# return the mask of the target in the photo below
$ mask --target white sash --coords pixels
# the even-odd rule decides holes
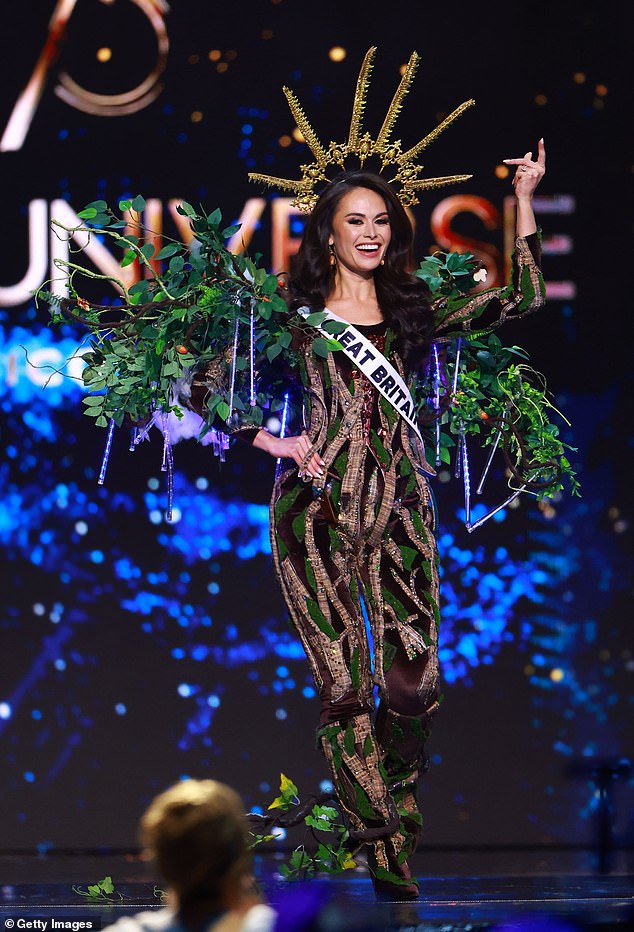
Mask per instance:
[[[302,316],[307,317],[313,313],[326,313],[326,320],[332,320],[346,324],[346,330],[334,336],[323,328],[323,323],[315,325],[328,339],[337,339],[346,354],[371,382],[415,432],[418,437],[422,441],[420,430],[417,422],[414,403],[409,390],[401,375],[372,342],[352,325],[326,308],[323,312],[313,312],[307,306],[297,309]]]

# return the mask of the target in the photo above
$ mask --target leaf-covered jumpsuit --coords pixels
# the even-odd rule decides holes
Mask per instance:
[[[422,445],[391,405],[341,350],[318,358],[307,341],[303,347],[301,375],[307,430],[311,444],[325,463],[324,477],[305,483],[295,463],[276,480],[271,503],[271,540],[275,567],[290,616],[306,652],[321,704],[318,736],[353,837],[368,842],[372,866],[377,876],[402,880],[399,866],[416,846],[421,819],[416,806],[416,778],[424,762],[423,748],[439,703],[438,632],[439,622],[439,582],[434,510],[426,475],[434,473],[425,460]],[[539,235],[516,240],[512,281],[506,288],[484,291],[452,304],[437,303],[434,308],[438,324],[434,339],[441,342],[458,333],[491,328],[541,306],[545,293],[539,271]],[[367,327],[356,325],[403,375],[393,332],[383,323]]]

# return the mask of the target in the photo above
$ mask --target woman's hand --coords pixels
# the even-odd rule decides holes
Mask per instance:
[[[516,200],[516,231],[518,236],[525,237],[533,234],[537,228],[532,205],[532,198],[535,190],[545,173],[545,147],[543,137],[538,144],[538,156],[537,161],[532,161],[532,152],[527,152],[523,159],[503,159],[504,164],[517,166],[513,182]]]
[[[261,430],[254,439],[253,445],[263,450],[275,458],[291,458],[299,465],[299,475],[307,481],[323,474],[324,462],[314,449],[305,431],[298,436],[292,436],[281,438],[274,435],[265,430]]]
[[[518,200],[532,198],[534,192],[545,173],[545,164],[546,158],[544,140],[540,139],[538,145],[538,154],[537,161],[532,161],[532,151],[527,152],[522,159],[502,159],[506,165],[516,165],[517,167],[513,180],[515,195]]]

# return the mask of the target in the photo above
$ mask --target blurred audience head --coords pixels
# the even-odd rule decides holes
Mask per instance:
[[[241,798],[233,789],[217,781],[186,779],[158,795],[141,818],[140,827],[141,841],[148,857],[152,856],[180,909],[190,904],[206,902],[231,907],[239,897],[251,865],[248,830]]]

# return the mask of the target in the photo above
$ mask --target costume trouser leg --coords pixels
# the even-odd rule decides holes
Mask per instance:
[[[321,515],[320,500],[297,483],[276,497],[272,526],[272,550],[287,607],[307,655],[322,704],[320,738],[336,790],[353,836],[370,844],[374,871],[407,880],[401,863],[411,846],[388,786],[403,768],[400,762],[413,764],[422,754],[423,731],[407,730],[407,747],[400,742],[398,729],[386,727],[386,713],[414,718],[430,717],[437,704],[437,665],[436,642],[437,581],[433,536],[425,530],[426,516],[399,510],[377,547],[357,553],[339,545],[336,532]],[[362,584],[374,640],[374,678],[358,583]],[[378,684],[381,701],[378,721],[381,731],[381,744],[374,729],[374,681]]]

